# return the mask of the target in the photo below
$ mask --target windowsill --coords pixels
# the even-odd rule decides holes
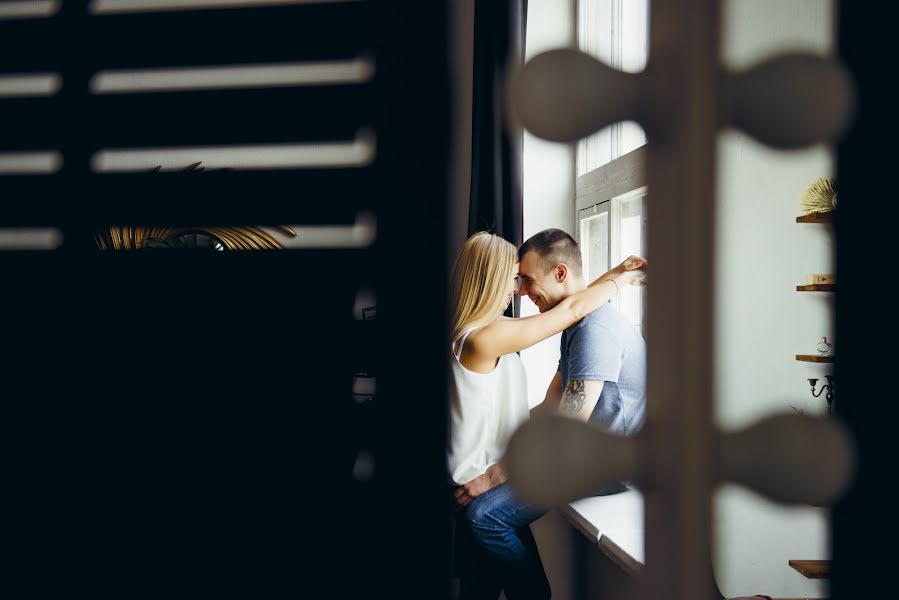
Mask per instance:
[[[644,503],[642,494],[638,490],[630,489],[622,493],[605,496],[595,496],[575,501],[560,510],[578,530],[589,539],[594,540],[601,551],[626,572],[636,576],[644,565]]]

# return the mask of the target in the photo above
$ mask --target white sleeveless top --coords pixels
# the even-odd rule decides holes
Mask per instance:
[[[455,484],[462,485],[484,473],[486,469],[503,457],[509,437],[529,416],[526,376],[520,356],[516,352],[501,356],[494,370],[485,374],[474,372],[464,367],[459,360],[465,340],[475,328],[471,328],[462,333],[457,351],[453,354],[450,387],[451,406],[448,463],[450,477]]]

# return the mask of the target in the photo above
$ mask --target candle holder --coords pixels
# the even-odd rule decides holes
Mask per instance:
[[[832,414],[832,406],[834,398],[834,375],[827,375],[826,378],[828,383],[821,386],[820,390],[816,392],[816,387],[819,380],[818,378],[810,378],[808,379],[813,397],[817,398],[821,396],[821,394],[826,392],[825,398],[828,408],[828,414]]]

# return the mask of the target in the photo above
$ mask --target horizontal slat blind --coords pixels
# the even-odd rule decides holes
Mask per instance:
[[[204,222],[237,224],[260,222],[353,224],[359,211],[376,212],[370,172],[377,156],[377,133],[374,129],[376,60],[372,53],[371,6],[366,2],[168,2],[69,2],[50,9],[32,3],[32,18],[0,18],[0,55],[12,57],[0,70],[0,186],[12,200],[0,216],[0,225],[62,226],[65,234],[61,251],[78,247],[94,227],[139,221],[146,224]],[[173,173],[199,161],[207,172],[185,176]],[[218,169],[250,172],[214,173]],[[164,171],[147,176],[157,165]]]
[[[3,435],[13,461],[5,480],[14,521],[3,535],[15,550],[9,586],[52,597],[84,591],[97,598],[171,594],[305,597],[313,588],[338,597],[436,597],[447,534],[439,527],[423,541],[393,529],[388,514],[409,467],[423,474],[416,482],[419,503],[405,514],[420,524],[442,509],[442,441],[444,437],[444,281],[439,275],[413,293],[402,287],[429,265],[445,265],[443,225],[449,124],[444,2],[220,2],[59,2],[14,15],[0,2],[0,255],[7,318],[0,423],[16,425]],[[98,251],[94,233],[111,227],[192,226],[290,225],[297,234],[285,250],[268,252]],[[377,399],[361,405],[352,397],[354,376],[363,371],[377,377]],[[391,344],[411,326],[416,330],[414,356],[391,361]],[[295,165],[277,155],[265,166],[266,146],[294,152]],[[374,322],[353,317],[361,293]],[[385,551],[384,543],[406,539],[397,555]],[[424,212],[434,230],[415,235]],[[183,172],[198,161],[206,171]]]

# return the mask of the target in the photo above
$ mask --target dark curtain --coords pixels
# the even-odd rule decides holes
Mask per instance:
[[[527,8],[527,0],[475,0],[473,67],[472,159],[468,235],[484,230],[500,235],[518,247],[523,241],[522,176],[522,132],[520,128],[512,129],[506,117],[505,87],[507,75],[516,67],[523,63]],[[516,294],[506,316],[520,315],[520,299]]]
[[[523,62],[527,4],[527,0],[475,0],[473,70],[472,166],[468,226],[468,235],[484,230],[500,235],[517,246],[523,242],[522,189],[522,133],[520,128],[512,132],[506,119],[505,87],[506,77],[510,70]]]

